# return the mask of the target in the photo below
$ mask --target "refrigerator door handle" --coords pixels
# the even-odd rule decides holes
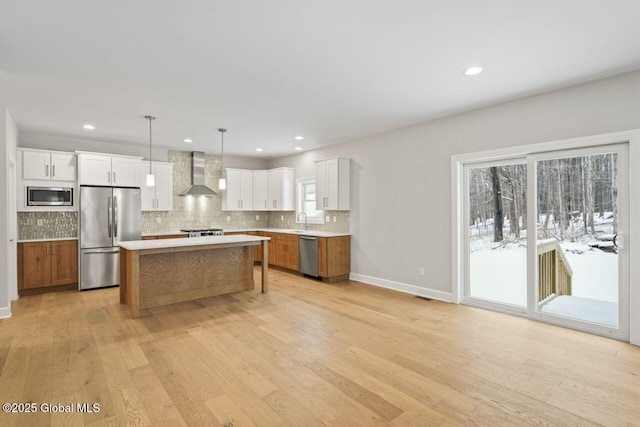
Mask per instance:
[[[87,255],[94,254],[114,254],[119,253],[119,249],[106,249],[104,250],[96,249],[94,250],[83,250],[82,254],[89,254]]]
[[[107,211],[108,219],[107,217],[108,230],[108,234],[109,238],[112,238],[112,212],[111,201],[111,197],[108,197]]]
[[[117,239],[118,233],[118,211],[117,198],[115,195],[113,198],[114,214],[113,213],[114,228],[114,237],[116,237]]]

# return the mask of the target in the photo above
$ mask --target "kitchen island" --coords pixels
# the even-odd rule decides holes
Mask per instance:
[[[147,240],[120,242],[120,302],[128,305],[134,318],[140,316],[141,310],[191,300],[253,289],[255,286],[253,278],[253,246],[262,245],[262,258],[268,259],[268,237],[239,235],[154,240]],[[268,291],[268,261],[262,264],[261,290],[263,294]]]

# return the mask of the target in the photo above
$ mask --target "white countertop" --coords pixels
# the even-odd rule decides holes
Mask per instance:
[[[224,229],[224,233],[239,232],[260,231],[278,233],[294,234],[301,235],[319,237],[328,237],[349,236],[351,233],[332,232],[311,230],[297,229],[290,229],[268,228],[252,228],[250,229]]]
[[[64,238],[51,238],[31,239],[25,239],[17,240],[17,243],[40,242],[51,241],[59,241],[74,240],[78,240],[78,238],[76,237],[66,237]]]
[[[238,235],[231,235],[229,236],[209,236],[189,238],[160,239],[156,240],[144,240],[120,242],[119,246],[128,250],[141,250],[156,249],[171,248],[195,246],[220,245],[234,243],[261,242],[266,240],[270,240],[270,238],[260,236]]]

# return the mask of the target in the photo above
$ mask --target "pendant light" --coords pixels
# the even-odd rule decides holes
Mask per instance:
[[[155,177],[152,171],[152,122],[157,117],[148,115],[144,118],[149,120],[149,132],[150,136],[149,151],[149,172],[146,177],[146,185],[149,187],[155,187]]]
[[[224,128],[219,128],[218,130],[221,134],[222,141],[221,160],[221,175],[219,181],[219,189],[221,190],[225,190],[226,188],[226,183],[224,167],[224,133],[228,130]]]

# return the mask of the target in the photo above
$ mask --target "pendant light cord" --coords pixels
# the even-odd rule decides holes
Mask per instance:
[[[145,118],[149,120],[149,127],[150,141],[150,145],[149,152],[150,150],[149,159],[149,173],[151,176],[152,172],[152,121],[155,120],[155,116],[151,116],[145,116]]]
[[[223,128],[219,128],[218,130],[221,134],[222,140],[221,159],[221,176],[223,176],[224,170],[224,133],[225,133],[227,129]]]

